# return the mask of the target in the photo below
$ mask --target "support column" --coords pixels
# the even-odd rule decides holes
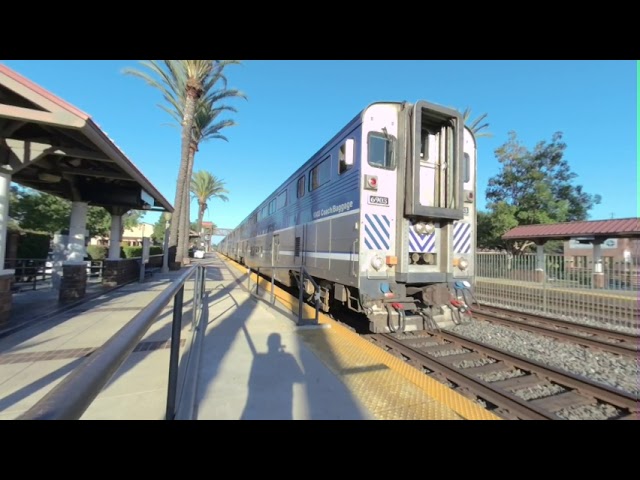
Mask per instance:
[[[546,269],[544,253],[544,247],[545,241],[536,242],[536,260],[535,281],[542,284],[545,280],[546,274]]]
[[[76,202],[75,200],[72,204],[70,224],[67,251],[67,264],[84,262],[84,258],[86,255],[85,236],[86,238],[86,221],[88,206],[88,202]]]
[[[84,297],[86,293],[87,274],[84,259],[86,255],[85,236],[86,238],[86,219],[88,207],[88,202],[74,201],[72,204],[70,225],[66,255],[66,260],[63,264],[63,277],[60,285],[59,298],[59,302],[69,302],[78,300]]]
[[[170,221],[165,221],[165,231],[163,245],[163,260],[162,273],[169,273],[169,253],[168,249],[169,245],[170,225]]]
[[[597,288],[602,289],[605,283],[603,267],[602,262],[601,245],[604,240],[596,238],[593,242],[593,265],[592,284],[593,288]]]
[[[122,223],[122,215],[112,213],[111,218],[111,224],[109,242],[109,247],[108,260],[119,260],[120,258],[121,229]]]
[[[12,302],[11,286],[14,278],[14,270],[5,269],[5,261],[7,238],[7,229],[9,218],[8,213],[11,176],[0,172],[0,326],[9,321]]]

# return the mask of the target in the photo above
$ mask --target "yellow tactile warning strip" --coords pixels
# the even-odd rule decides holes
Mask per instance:
[[[447,406],[433,399],[424,391],[373,356],[348,340],[345,336],[339,335],[331,329],[303,330],[299,332],[303,340],[315,353],[345,384],[354,396],[378,419],[429,419],[460,420],[464,418]]]
[[[344,327],[320,312],[319,323],[331,325],[330,329],[299,330],[299,334],[303,340],[315,353],[350,389],[355,396],[379,419],[398,419],[449,420],[458,419],[481,420],[499,420],[500,418],[468,399],[383,350]],[[280,303],[288,307],[297,315],[299,301],[276,286],[274,293]],[[246,274],[248,269],[224,257],[220,256],[229,266]],[[316,310],[309,305],[304,304],[304,311],[307,318],[313,318]],[[260,278],[260,286],[270,290],[270,283]],[[252,273],[251,281],[254,286],[257,275]]]

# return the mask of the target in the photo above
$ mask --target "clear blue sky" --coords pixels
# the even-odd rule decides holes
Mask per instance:
[[[230,202],[213,201],[204,217],[222,227],[235,227],[273,190],[370,102],[387,100],[412,102],[421,99],[460,109],[471,107],[473,118],[486,111],[493,138],[479,138],[478,193],[483,208],[487,181],[500,170],[493,151],[507,140],[507,133],[513,129],[529,149],[541,140],[550,141],[553,132],[562,131],[567,144],[566,157],[587,193],[600,193],[603,202],[591,211],[591,219],[636,216],[637,180],[636,134],[636,61],[269,61],[261,60],[228,67],[229,86],[245,91],[249,100],[234,100],[238,113],[232,114],[238,125],[225,131],[228,143],[216,139],[202,145],[197,155],[195,169],[205,169],[227,182]],[[166,125],[172,119],[156,105],[161,101],[160,94],[139,79],[121,74],[123,67],[140,67],[135,60],[63,61],[13,60],[1,62],[90,114],[169,201],[173,204],[180,151],[180,130]],[[144,221],[155,222],[158,214],[148,213]],[[191,218],[197,218],[194,203]]]

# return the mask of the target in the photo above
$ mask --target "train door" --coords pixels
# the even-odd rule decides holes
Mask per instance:
[[[460,112],[419,100],[414,106],[409,119],[410,147],[407,152],[404,217],[404,227],[401,232],[404,238],[399,260],[401,276],[409,284],[435,283],[444,284],[453,277],[454,262],[463,267],[466,263],[453,253],[454,239],[458,248],[466,252],[470,245],[471,232],[468,223],[464,222],[463,183],[464,124]]]

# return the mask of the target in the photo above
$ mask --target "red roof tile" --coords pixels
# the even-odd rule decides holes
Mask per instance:
[[[564,223],[518,226],[504,234],[502,238],[506,240],[520,240],[542,238],[567,238],[585,236],[618,237],[640,237],[640,218],[627,218],[620,219],[568,222]]]

